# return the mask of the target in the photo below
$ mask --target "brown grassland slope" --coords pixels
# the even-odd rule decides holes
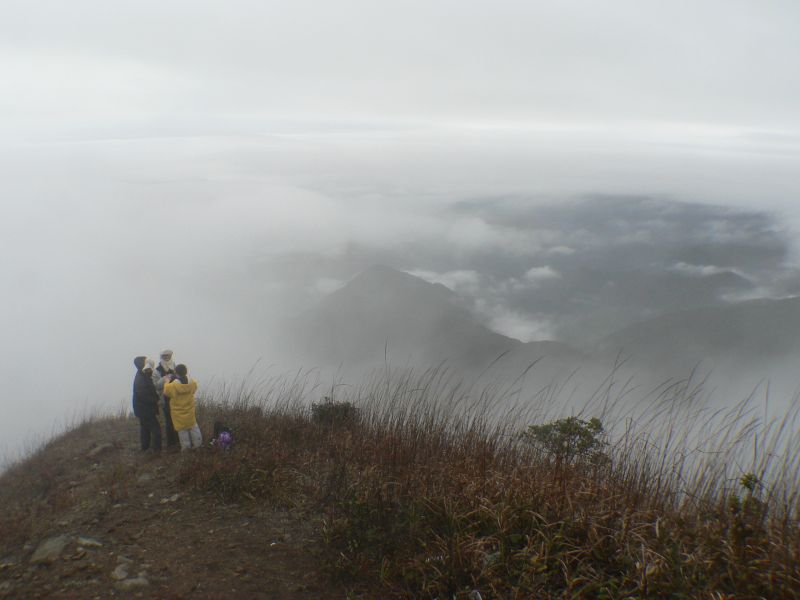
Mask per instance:
[[[800,560],[796,436],[787,423],[762,427],[765,435],[747,467],[735,473],[736,457],[720,446],[699,463],[692,463],[678,450],[689,442],[671,429],[659,437],[630,426],[614,438],[598,421],[578,418],[532,428],[522,413],[489,418],[485,407],[499,404],[503,392],[470,395],[435,370],[416,376],[388,377],[349,392],[349,397],[307,406],[302,382],[280,385],[258,393],[226,390],[200,402],[199,421],[206,434],[217,419],[234,429],[237,445],[227,453],[208,449],[147,459],[136,452],[136,422],[126,416],[85,422],[10,469],[0,480],[0,597],[315,598],[606,598],[702,598],[713,599],[800,598]],[[755,432],[750,423],[727,420],[713,436],[732,447]],[[48,557],[42,541],[57,547]]]
[[[11,468],[0,480],[0,598],[98,598],[121,597],[167,598],[248,598],[293,599],[344,598],[344,594],[319,574],[317,527],[301,519],[289,506],[258,502],[225,502],[212,492],[194,490],[182,482],[181,472],[187,465],[187,456],[165,450],[160,457],[138,451],[138,423],[134,418],[116,417],[86,422],[44,446],[39,452]],[[203,460],[214,461],[211,448],[202,448]]]

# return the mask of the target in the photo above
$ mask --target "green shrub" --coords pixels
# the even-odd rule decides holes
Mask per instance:
[[[524,439],[542,450],[560,463],[565,464],[571,463],[577,459],[593,459],[602,455],[602,451],[606,444],[603,438],[604,430],[602,424],[599,419],[595,418],[585,421],[576,417],[570,417],[540,425],[531,425],[523,434]]]

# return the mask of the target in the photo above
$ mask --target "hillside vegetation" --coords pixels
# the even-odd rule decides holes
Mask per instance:
[[[70,557],[70,572],[51,581],[43,568],[26,566],[36,544],[59,529],[87,535],[125,538],[129,555],[152,539],[153,554],[180,553],[181,561],[206,567],[190,578],[178,566],[158,577],[158,559],[149,557],[149,586],[173,597],[212,597],[222,589],[249,590],[247,597],[455,598],[472,600],[494,598],[800,598],[800,546],[797,437],[790,416],[781,423],[758,423],[740,406],[731,412],[707,415],[691,407],[693,388],[685,384],[664,387],[648,423],[615,420],[607,386],[579,416],[543,419],[545,406],[556,402],[557,390],[545,391],[533,405],[514,403],[515,387],[466,390],[439,368],[422,373],[388,373],[355,389],[341,387],[309,406],[305,399],[323,395],[304,378],[275,382],[257,390],[222,389],[202,401],[199,417],[205,433],[219,420],[235,430],[236,445],[229,451],[202,450],[143,462],[139,459],[87,460],[86,444],[101,428],[129,428],[130,434],[97,455],[134,455],[135,423],[126,417],[82,425],[2,476],[2,554],[13,557],[1,571],[7,595],[49,586],[71,597],[92,597],[107,587],[119,596],[128,593],[106,575],[112,559],[92,558],[97,570],[77,568],[86,559]],[[185,550],[157,549],[159,532],[171,518],[193,537]],[[97,475],[92,500],[63,484],[82,460]],[[161,483],[149,505],[141,477],[152,472]],[[83,443],[81,457],[68,460],[61,447],[70,439]],[[68,586],[75,578],[96,581],[93,589]],[[271,568],[272,591],[256,582]],[[701,429],[712,442],[694,440],[691,428]],[[97,552],[79,543],[74,555]],[[236,569],[227,556],[248,563]],[[69,523],[65,515],[81,515]]]

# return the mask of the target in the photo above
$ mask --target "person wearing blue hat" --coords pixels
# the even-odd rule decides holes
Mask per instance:
[[[152,446],[153,452],[160,452],[162,447],[162,440],[160,424],[158,420],[158,411],[159,397],[153,381],[153,372],[154,362],[144,356],[137,356],[133,361],[137,371],[134,379],[132,405],[134,414],[140,421],[140,435],[141,451],[148,451]]]

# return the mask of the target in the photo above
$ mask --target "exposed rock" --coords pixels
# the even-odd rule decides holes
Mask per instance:
[[[140,483],[145,483],[153,480],[153,475],[150,473],[143,473],[137,477],[137,482]]]
[[[91,548],[98,548],[103,546],[102,542],[92,538],[80,536],[76,540],[77,544],[84,547]]]
[[[31,557],[30,562],[36,564],[49,564],[58,559],[66,546],[70,541],[70,537],[66,535],[62,535],[53,537],[41,542]]]
[[[116,580],[124,580],[128,578],[129,573],[128,568],[128,564],[122,563],[117,566],[111,574],[111,577]]]
[[[149,586],[149,580],[143,577],[138,577],[134,578],[126,579],[117,583],[115,587],[122,591],[128,591],[140,588]]]
[[[87,456],[91,458],[96,456],[107,450],[112,449],[114,446],[110,443],[103,443],[96,446],[87,453]]]
[[[16,566],[17,562],[13,558],[9,557],[7,557],[1,560],[0,561],[0,571]]]

